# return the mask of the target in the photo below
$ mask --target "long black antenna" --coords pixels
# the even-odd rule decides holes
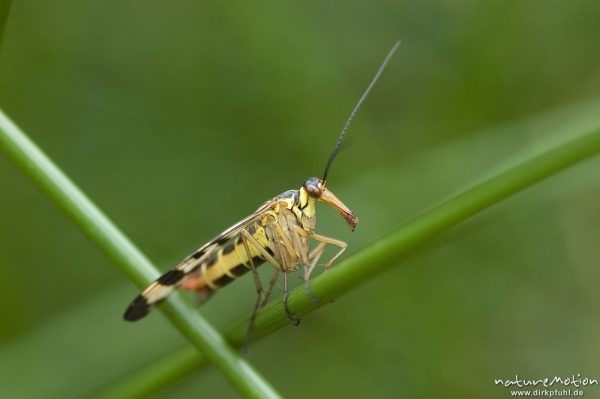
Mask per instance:
[[[323,184],[325,184],[328,174],[329,170],[334,159],[337,153],[344,138],[346,132],[350,124],[358,110],[377,81],[391,58],[401,43],[400,41],[397,41],[387,55],[374,77],[365,91],[354,108],[344,126],[339,137],[334,149],[330,155],[327,163],[323,177]]]

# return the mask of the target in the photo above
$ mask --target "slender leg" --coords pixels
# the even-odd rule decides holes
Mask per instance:
[[[241,230],[241,235],[260,252],[263,257],[270,263],[275,267],[280,269],[283,271],[282,267],[279,262],[276,261],[271,254],[268,253],[260,244],[246,229]],[[248,253],[248,256],[250,256],[250,253]]]
[[[305,240],[305,244],[303,246],[302,237],[298,231],[302,229],[298,227],[294,230],[288,230],[294,242],[294,245],[297,250],[296,252],[299,252],[299,257],[301,258],[304,265],[307,265],[309,261],[308,254],[307,255],[308,245],[307,240]]]
[[[312,259],[320,253],[318,252],[322,252],[326,245],[325,243],[319,243],[318,246],[311,251],[308,256],[309,259]]]
[[[264,291],[257,271],[252,259],[253,257],[249,245],[251,245],[260,252],[263,257],[275,267],[283,271],[283,267],[270,255],[246,229],[241,229],[241,234],[245,249],[255,281],[257,292],[257,299],[248,323],[246,336],[243,348],[243,352],[247,355],[248,348],[258,309],[266,302],[263,298]],[[272,287],[275,283],[276,279],[272,278],[267,292],[270,293]]]
[[[261,303],[262,293],[263,291],[259,276],[253,261],[251,252],[248,245],[248,241],[245,235],[242,233],[242,239],[247,256],[248,257],[252,272],[255,282],[257,293],[257,299],[254,306],[247,326],[246,335],[243,346],[243,353],[247,355],[252,332],[254,325],[256,317],[257,312]]]
[[[286,250],[291,257],[300,257],[298,251],[301,247],[296,248],[289,239],[283,230],[282,226],[278,223],[273,223],[272,225],[276,233],[282,240],[284,244]],[[282,254],[281,258],[284,258],[283,253]],[[287,228],[289,232],[289,227],[288,229],[286,225],[286,230]]]
[[[279,276],[279,271],[275,270],[272,276],[267,289],[264,293],[261,305],[260,306],[261,308],[265,306],[269,299],[271,293],[272,293],[273,289],[277,282],[278,274]]]
[[[242,232],[242,241],[244,245],[245,251],[249,261],[250,266],[255,282],[256,287],[259,294],[263,292],[261,281],[253,261],[253,257],[249,247],[249,241],[247,237],[243,232],[248,232],[244,229]],[[252,245],[257,245],[252,242]]]
[[[316,267],[317,263],[324,251],[326,244],[321,242],[308,256],[312,261],[310,265],[305,265],[304,270],[304,284],[305,290],[307,294],[313,303],[319,303],[319,301],[314,294],[310,288],[309,284],[310,276],[312,272]]]
[[[288,282],[288,273],[284,273],[284,291],[283,300],[284,310],[288,318],[293,322],[294,326],[298,326],[300,323],[301,319],[297,318],[294,314],[291,313],[288,307],[288,303],[287,301],[289,293]]]
[[[343,241],[328,237],[317,234],[312,234],[312,238],[322,243],[334,245],[340,248],[337,254],[332,257],[329,261],[325,263],[324,268],[327,270],[343,253],[347,249],[347,244]]]
[[[288,257],[283,254],[282,245],[286,247],[285,249],[291,256],[295,256],[296,250],[283,231],[282,227],[277,223],[273,223],[273,231],[275,234],[275,239],[273,241],[277,247],[278,253],[282,255],[280,256],[282,264],[281,269],[284,275],[284,287],[283,304],[286,315],[293,323],[297,327],[302,319],[297,318],[289,309],[288,304],[289,287],[288,284],[288,272],[290,269],[288,263]]]
[[[308,282],[309,275],[308,271],[310,267],[309,266],[309,261],[310,257],[307,251],[308,244],[307,243],[303,245],[302,238],[306,238],[306,235],[300,235],[304,233],[301,228],[296,226],[297,228],[293,230],[288,229],[293,240],[295,247],[296,248],[300,249],[300,254],[302,259],[302,263],[304,272],[304,287],[307,295],[312,302],[316,304],[320,302],[318,299],[310,289]],[[322,243],[323,247],[326,245]]]
[[[304,282],[304,286],[308,296],[314,303],[318,303],[318,300],[311,290],[309,284],[310,276],[316,267],[319,259],[322,255],[327,244],[331,244],[340,247],[340,251],[329,260],[324,266],[326,270],[340,257],[347,248],[347,244],[342,241],[317,234],[313,234],[312,237],[316,240],[320,242],[319,244],[308,256],[308,258],[313,260],[308,268],[305,267]]]
[[[242,230],[241,234],[248,242],[254,245],[259,251],[263,257],[277,269],[284,271],[283,267],[274,259],[272,255],[267,252],[250,233],[245,230]],[[279,271],[275,270],[268,287],[266,291],[262,289],[263,297],[260,307],[264,306],[266,303],[276,283]]]
[[[287,317],[297,326],[301,320],[298,318],[289,311],[287,300],[289,293],[289,289],[287,283],[287,274],[286,270],[288,270],[286,256],[281,256],[281,258],[283,265],[279,263],[261,246],[251,234],[245,230],[240,231],[242,235],[248,242],[253,244],[265,258],[268,261],[284,273],[284,298],[283,296],[284,309]],[[274,240],[280,254],[282,254],[281,245],[278,240]],[[251,318],[252,328],[256,314],[254,312]],[[289,239],[284,241],[284,243],[289,243]],[[256,307],[257,311],[258,307]]]

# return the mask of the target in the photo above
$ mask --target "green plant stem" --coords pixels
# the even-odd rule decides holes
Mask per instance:
[[[197,351],[188,346],[146,367],[140,372],[134,374],[107,389],[97,396],[97,399],[117,399],[144,398],[149,396],[170,385],[184,376],[190,374],[198,369],[203,363],[199,360],[205,360],[204,356],[199,355]]]
[[[374,242],[326,272],[312,280],[311,287],[315,295],[321,300],[320,304],[314,304],[306,295],[302,286],[292,291],[289,298],[290,309],[294,314],[302,315],[312,311],[362,283],[387,268],[396,264],[413,251],[434,239],[442,233],[472,216],[533,184],[599,152],[600,152],[600,129],[586,135],[573,138],[551,149],[535,155],[480,183],[416,217],[397,229]],[[106,397],[126,397],[136,392],[147,392],[150,384],[152,389],[158,389],[207,364],[207,359],[184,348],[165,360],[173,367],[160,376],[156,375],[157,367],[142,370],[132,378],[112,387]],[[257,316],[255,327],[255,337],[263,336],[290,323],[285,315],[280,299],[270,302]],[[243,343],[247,321],[243,319],[225,332],[226,338],[234,345],[239,346]],[[138,391],[132,390],[133,381],[139,381]]]
[[[0,146],[25,173],[117,264],[138,287],[144,287],[160,275],[158,271],[145,256],[85,195],[8,117],[0,110]],[[173,296],[161,308],[175,327],[215,365],[244,396],[259,398],[276,398],[280,396],[226,341],[220,333],[213,327],[188,303],[179,296]]]

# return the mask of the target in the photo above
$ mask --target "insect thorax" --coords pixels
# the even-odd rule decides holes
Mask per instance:
[[[295,215],[298,225],[310,234],[315,229],[316,223],[316,202],[315,198],[309,196],[305,189],[303,187],[298,190],[289,190],[274,198],[278,207],[287,209]]]

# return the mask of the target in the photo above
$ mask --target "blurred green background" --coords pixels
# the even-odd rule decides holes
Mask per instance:
[[[354,234],[332,209],[319,208],[319,232],[348,241],[349,255],[425,209],[533,151],[600,124],[599,2],[593,1],[412,1],[197,2],[119,1],[14,1],[0,53],[0,105],[163,270],[271,197],[299,185],[309,176],[320,175],[343,123],[389,48],[398,38],[404,42],[349,131],[347,144],[331,170],[329,187],[357,213],[362,223]],[[600,379],[599,263],[600,255],[600,159],[593,158],[474,217],[391,270],[305,318],[300,328],[288,327],[251,346],[250,361],[288,398],[507,398],[509,390],[493,385],[494,378],[547,377],[576,373]],[[120,315],[138,290],[6,157],[0,153],[0,396],[8,398],[73,398],[89,396],[187,343],[158,312],[138,324],[124,323]],[[200,309],[213,323],[223,327],[248,314],[255,300],[251,278],[236,282]],[[233,397],[238,395],[218,373],[211,369],[191,375],[154,398]],[[585,397],[600,397],[600,387],[588,388]]]

